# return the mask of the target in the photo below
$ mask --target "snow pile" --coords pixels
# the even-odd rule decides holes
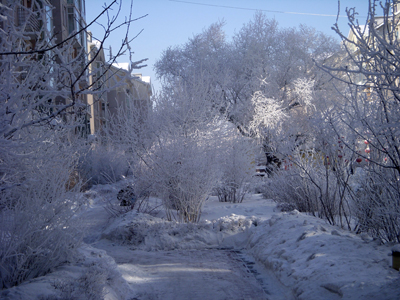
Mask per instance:
[[[132,290],[122,277],[113,258],[107,255],[106,251],[94,248],[88,245],[82,245],[78,250],[80,257],[78,261],[72,264],[67,264],[46,275],[23,283],[10,289],[5,290],[0,293],[0,298],[6,300],[38,300],[75,299],[91,299],[95,300],[100,299],[110,300],[127,299],[126,295],[131,294]]]
[[[267,268],[273,271],[281,282],[292,289],[296,299],[387,299],[397,299],[400,291],[400,277],[398,272],[391,268],[390,246],[381,246],[365,236],[361,237],[327,224],[322,220],[293,211],[294,212],[275,215],[268,221],[259,226],[249,240],[250,253]]]
[[[27,281],[18,286],[0,291],[0,299],[9,300],[31,300],[82,299],[90,299],[121,300],[128,299],[126,295],[132,294],[130,287],[122,277],[115,262],[114,258],[108,255],[106,251],[95,248],[90,245],[83,243],[78,249],[75,259],[55,269],[50,273],[35,279]],[[78,194],[77,197],[84,197],[87,204],[86,210],[82,208],[79,214],[75,216],[75,221],[82,225],[82,229],[86,231],[85,241],[90,242],[97,240],[101,236],[101,232],[108,223],[109,215],[105,209],[109,199],[114,199],[119,188],[117,185],[99,185],[86,192]]]
[[[196,224],[185,224],[174,222],[170,222],[160,218],[140,213],[130,212],[117,219],[103,232],[102,238],[121,244],[127,244],[131,246],[131,249],[137,249],[149,251],[154,250],[195,249],[213,248],[220,247],[226,248],[229,247],[242,248],[246,245],[249,237],[260,221],[257,217],[247,217],[233,214],[211,221],[206,220]]]
[[[270,200],[265,199],[261,194],[255,194],[253,195],[246,195],[244,201],[240,203],[219,202],[217,197],[213,196],[206,202],[204,207],[202,211],[202,220],[213,220],[233,214],[249,217],[255,216],[261,220],[267,220],[275,213],[276,209],[276,203]]]

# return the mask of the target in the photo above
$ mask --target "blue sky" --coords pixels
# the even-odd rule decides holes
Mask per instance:
[[[133,0],[133,19],[148,14],[148,16],[133,23],[130,32],[130,38],[134,37],[143,29],[142,33],[132,42],[131,46],[134,53],[133,60],[139,60],[143,58],[148,58],[147,67],[137,71],[146,76],[151,76],[152,82],[155,88],[159,88],[152,65],[159,59],[161,52],[170,46],[179,45],[184,43],[195,34],[200,32],[214,22],[221,20],[226,20],[225,31],[229,38],[245,24],[252,19],[256,10],[261,10],[270,18],[275,18],[281,27],[297,27],[300,23],[313,27],[329,35],[336,36],[331,27],[335,23],[338,10],[338,0],[209,0]],[[345,7],[355,7],[360,15],[360,21],[363,25],[367,13],[368,1],[364,0],[340,0],[340,15],[345,16]],[[113,2],[110,0],[86,0],[86,17],[88,22],[101,12],[104,5]],[[124,32],[115,32],[106,43],[107,48],[111,45],[114,52],[122,42]],[[123,9],[120,17],[122,21],[129,13],[131,0],[122,0]],[[339,26],[346,35],[348,31],[347,19],[343,17],[339,17]],[[102,34],[100,26],[94,26],[90,28],[94,36],[98,36]],[[128,58],[122,58],[117,62],[125,62]],[[112,10],[111,15],[116,12]]]

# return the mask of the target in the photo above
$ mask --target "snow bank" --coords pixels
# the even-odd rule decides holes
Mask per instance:
[[[104,250],[100,250],[87,245],[83,245],[78,249],[79,257],[78,261],[72,264],[67,264],[44,276],[25,282],[18,286],[5,290],[0,293],[0,299],[5,300],[45,300],[68,299],[99,299],[112,300],[127,299],[126,296],[132,293],[130,288],[117,269],[117,265],[112,257],[108,256]]]
[[[27,281],[20,285],[6,290],[0,291],[0,299],[9,300],[48,300],[65,299],[122,300],[127,299],[128,295],[132,293],[128,284],[122,277],[113,258],[108,255],[106,251],[98,249],[86,244],[82,244],[78,249],[77,254],[73,262],[69,262],[46,275],[32,280]],[[107,224],[109,216],[104,208],[109,197],[116,198],[119,186],[115,185],[100,185],[93,187],[90,191],[77,195],[80,197],[85,197],[87,204],[86,210],[81,210],[79,215],[75,216],[75,220],[85,228],[87,232],[85,239],[91,241],[96,240],[96,237],[101,235],[102,229]]]
[[[250,237],[248,247],[255,258],[274,273],[283,284],[292,289],[296,298],[309,300],[316,299],[398,299],[400,290],[400,273],[391,268],[390,246],[380,246],[370,239],[360,237],[349,232],[327,224],[322,220],[305,215],[295,211],[294,212],[275,215],[268,221],[263,223]]]
[[[102,237],[117,243],[131,245],[131,249],[137,249],[150,251],[155,250],[194,249],[214,248],[218,247],[229,248],[242,248],[246,246],[249,237],[260,221],[257,217],[247,217],[233,214],[211,221],[206,220],[196,224],[185,224],[174,222],[170,222],[160,218],[140,213],[130,212],[122,217],[115,220],[103,233]]]

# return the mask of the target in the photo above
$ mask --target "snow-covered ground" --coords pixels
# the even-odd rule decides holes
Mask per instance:
[[[107,299],[111,300],[122,299],[273,299],[400,299],[400,272],[391,268],[391,245],[380,245],[365,235],[359,236],[328,224],[322,220],[295,211],[287,213],[278,212],[273,201],[264,199],[259,195],[248,196],[241,204],[221,203],[213,196],[206,202],[202,215],[202,221],[198,224],[182,224],[166,221],[161,210],[156,210],[150,215],[132,211],[113,218],[107,210],[117,203],[116,196],[119,186],[104,185],[95,187],[84,195],[91,201],[89,207],[80,217],[87,226],[87,232],[76,263],[63,266],[49,274],[0,293],[2,299]],[[158,200],[152,199],[154,206]]]

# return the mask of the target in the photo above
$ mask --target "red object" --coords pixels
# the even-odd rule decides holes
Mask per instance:
[[[340,154],[337,156],[340,158],[344,157]]]
[[[370,153],[371,150],[368,148],[366,149],[365,150],[366,153]]]
[[[356,162],[361,163],[362,161],[362,159],[361,158],[357,158],[356,161]]]
[[[365,144],[369,144],[369,143],[366,139],[364,142]]]

